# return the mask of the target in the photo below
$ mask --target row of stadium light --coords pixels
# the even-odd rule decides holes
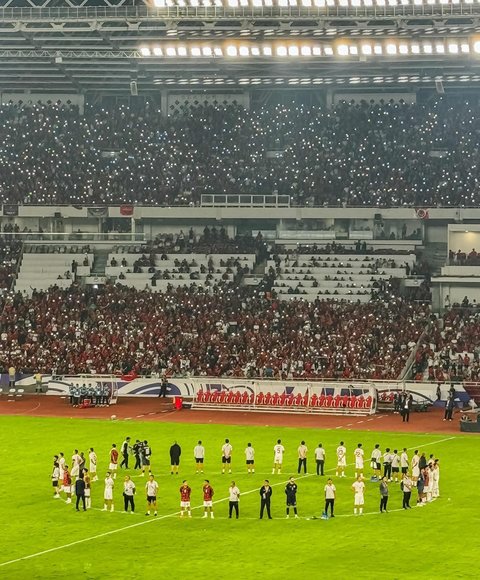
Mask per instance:
[[[449,5],[470,4],[479,3],[480,0],[154,0],[154,6],[159,8],[174,7],[223,7],[227,8],[250,7],[317,7],[347,7],[398,6],[444,5]]]
[[[393,42],[389,41],[384,43],[362,41],[358,44],[348,43],[342,43],[325,45],[297,44],[260,45],[250,44],[231,44],[224,46],[194,45],[166,45],[144,46],[140,47],[139,52],[142,57],[164,57],[168,58],[181,57],[218,58],[227,57],[330,57],[334,56],[343,57],[369,56],[422,55],[468,54],[472,52],[480,54],[480,40],[472,43],[451,41],[413,42]]]
[[[344,77],[309,77],[287,78],[278,77],[276,78],[244,77],[239,79],[221,77],[209,78],[158,78],[153,81],[155,85],[173,85],[177,86],[184,85],[199,86],[240,85],[263,86],[307,86],[330,85],[351,85],[364,84],[368,85],[375,84],[396,84],[403,83],[407,84],[416,83],[432,83],[436,81],[449,82],[480,82],[480,75],[445,75],[441,76],[423,75],[402,75],[398,76],[394,75],[379,75],[372,77],[368,76]]]

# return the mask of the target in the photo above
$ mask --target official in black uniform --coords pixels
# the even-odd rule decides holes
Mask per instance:
[[[127,469],[129,468],[128,464],[129,458],[129,447],[130,437],[126,437],[125,441],[123,443],[121,448],[121,452],[123,457],[122,461],[120,465],[120,468],[124,467]]]
[[[173,445],[170,448],[171,471],[171,474],[178,474],[179,470],[180,459],[181,453],[181,448],[179,444],[175,441]]]
[[[268,517],[270,519],[272,519],[270,510],[271,502],[272,489],[269,483],[269,480],[265,480],[263,485],[260,489],[259,493],[261,498],[260,519],[262,519],[265,508],[266,508]]]
[[[85,483],[83,477],[83,473],[81,473],[79,478],[76,479],[75,483],[76,505],[76,511],[80,511],[78,506],[81,500],[83,505],[83,510],[86,511],[85,488]]]
[[[286,499],[286,517],[289,518],[290,511],[290,507],[293,507],[295,518],[298,518],[297,509],[296,499],[297,489],[297,485],[293,477],[291,477],[286,485],[285,489]]]

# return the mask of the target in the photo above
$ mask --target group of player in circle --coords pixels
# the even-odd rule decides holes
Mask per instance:
[[[370,481],[379,483],[380,513],[387,512],[390,483],[399,484],[403,493],[402,507],[409,510],[413,489],[418,490],[417,505],[421,506],[440,497],[439,485],[440,475],[439,460],[432,455],[427,459],[425,454],[416,450],[410,459],[406,447],[401,450],[386,448],[383,453],[377,443],[371,453],[370,465],[372,472]],[[84,512],[91,507],[91,497],[92,483],[98,481],[97,468],[97,455],[93,447],[88,452],[89,467],[87,469],[85,454],[75,449],[71,459],[71,469],[67,464],[63,453],[54,456],[52,479],[54,498],[60,498],[60,492],[66,493],[66,504],[72,504],[72,494],[76,497],[75,507],[78,512],[82,505]],[[158,516],[157,501],[159,486],[151,470],[151,449],[147,441],[137,440],[132,447],[128,436],[121,446],[122,461],[119,465],[120,454],[115,443],[109,452],[109,468],[104,479],[104,511],[114,512],[114,490],[118,467],[129,469],[129,455],[136,455],[135,469],[141,469],[141,476],[149,475],[144,487],[147,510],[144,515]],[[351,487],[354,497],[354,515],[362,515],[365,502],[365,478],[364,473],[365,455],[362,444],[358,443],[354,451],[355,479]],[[123,492],[124,513],[135,513],[135,499],[137,487],[130,475],[124,475]],[[335,518],[335,502],[337,490],[332,478],[328,478],[324,488],[325,503],[322,519]],[[297,505],[297,484],[293,475],[285,484],[286,508],[287,519],[292,508],[294,517],[298,518]],[[271,498],[273,491],[270,481],[265,479],[259,490],[260,500],[260,520],[265,514],[271,519]],[[184,479],[179,489],[180,499],[180,517],[192,517],[191,499],[192,489]],[[209,480],[205,479],[202,486],[204,517],[214,518],[213,502],[214,490]],[[228,489],[229,517],[239,517],[240,489],[232,480]],[[221,447],[221,474],[232,473],[232,460],[233,448],[228,438]],[[346,478],[347,450],[342,440],[336,450],[336,478]],[[274,456],[272,475],[279,475],[282,471],[285,448],[279,438],[273,448]],[[181,446],[175,441],[170,448],[171,475],[178,475],[181,455]],[[204,474],[205,448],[199,440],[193,451],[197,474]],[[314,450],[317,476],[324,476],[325,470],[326,453],[321,443]],[[308,449],[304,440],[298,447],[298,474],[307,474],[307,463]],[[249,442],[244,450],[247,474],[255,474],[255,449]]]

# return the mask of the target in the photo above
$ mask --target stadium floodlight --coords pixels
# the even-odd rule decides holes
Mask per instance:
[[[362,44],[361,49],[361,53],[366,56],[372,55],[373,50],[371,45],[369,44]]]
[[[189,0],[189,5],[193,7],[198,7],[200,3],[199,0]]]
[[[274,6],[273,5],[273,0],[264,0],[264,5],[268,7]]]
[[[299,56],[299,47],[295,45],[292,45],[288,47],[288,55],[291,56]]]
[[[262,49],[264,57],[265,56],[272,56],[272,47],[267,45],[268,46],[263,46],[263,49]]]
[[[302,56],[311,56],[312,52],[311,47],[309,46],[302,46],[300,50]]]
[[[203,48],[202,46],[202,55],[206,57],[211,57],[213,53],[213,52],[212,48],[208,46],[204,46]]]
[[[228,6],[231,7],[238,7],[238,0],[228,0]]]
[[[349,48],[349,54],[354,56],[358,55],[358,47],[355,45],[350,45]]]
[[[435,46],[435,50],[437,54],[444,54],[445,52],[445,45],[441,43],[437,43]]]
[[[262,0],[252,0],[252,5],[255,7],[262,7],[263,5],[263,4]]]
[[[298,6],[297,5],[297,1],[295,0],[289,0],[289,6],[294,7]]]
[[[412,44],[411,43],[410,49],[412,54],[420,54],[420,45],[416,43]]]
[[[349,53],[349,49],[348,45],[344,44],[341,44],[337,46],[337,51],[338,55],[343,56],[347,56]]]
[[[243,6],[248,6],[248,0],[240,0],[240,5]]]
[[[397,53],[397,47],[395,44],[389,43],[386,46],[386,51],[388,55],[393,55]]]
[[[409,53],[409,46],[406,44],[400,44],[398,48],[398,52],[403,55],[405,55]]]
[[[276,55],[282,57],[288,56],[287,55],[288,51],[286,46],[280,45],[282,46],[277,46],[276,51]]]
[[[469,44],[463,43],[460,46],[461,52],[464,53],[468,53],[470,52],[470,48]]]
[[[229,45],[226,50],[227,56],[232,57],[234,57],[238,55],[237,47],[233,45]]]
[[[361,1],[359,0],[351,0],[351,3],[352,7],[359,7],[361,5]]]
[[[288,0],[278,0],[278,6],[283,7],[288,7]]]
[[[383,49],[382,45],[379,44],[375,44],[374,49],[374,54],[377,55],[382,55],[383,53]]]
[[[254,56],[260,56],[260,48],[257,46],[252,46],[250,50],[251,55]]]
[[[335,0],[326,0],[326,4],[331,7],[335,6]]]
[[[373,0],[364,0],[364,6],[369,7],[373,5]]]
[[[179,46],[177,49],[177,51],[178,55],[184,57],[182,56],[187,56],[187,50],[186,46]]]
[[[423,50],[425,54],[432,54],[433,52],[433,48],[431,44],[424,44],[423,46]]]
[[[340,7],[348,7],[348,0],[338,0],[338,3]]]
[[[141,47],[140,50],[140,54],[145,57],[147,57],[151,55],[151,51],[149,47]]]
[[[191,55],[191,56],[196,57],[200,57],[202,53],[200,47],[192,47],[190,51]]]
[[[314,0],[314,5],[317,7],[324,7],[326,4],[326,0]]]
[[[454,43],[449,43],[448,46],[448,52],[451,54],[458,54],[459,50],[459,48],[458,44]]]
[[[388,4],[391,6],[395,6],[397,5],[397,1],[395,0],[388,0]]]
[[[473,49],[475,53],[480,53],[480,41],[475,41],[473,45]]]
[[[153,4],[154,4],[155,7],[161,7],[159,8],[165,7],[166,3],[165,4],[165,0],[154,0]]]
[[[304,7],[311,7],[312,5],[312,0],[301,0],[301,5]]]
[[[186,5],[186,1],[184,0],[177,0],[178,6],[181,7],[185,7]]]
[[[333,48],[330,46],[325,46],[323,50],[324,54],[327,56],[333,56]],[[314,56],[315,54],[315,50],[318,48],[320,51],[320,47],[314,47],[313,52]]]
[[[173,47],[167,47],[165,51],[167,57],[173,57],[177,55],[177,52],[175,48]]]
[[[163,52],[162,48],[157,46],[153,48],[153,52],[154,56],[163,56]]]
[[[376,4],[379,6],[385,6],[385,0],[376,0]]]
[[[243,57],[245,57],[249,56],[250,53],[249,48],[248,46],[240,46],[239,49],[239,55]]]

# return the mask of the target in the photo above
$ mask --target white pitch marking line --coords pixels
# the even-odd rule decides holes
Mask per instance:
[[[98,534],[59,546],[7,561],[0,563],[0,568],[12,564],[22,561],[29,560],[39,556],[58,551],[94,540],[109,536],[123,531],[128,530],[154,522],[177,516],[181,513],[179,511],[161,516],[140,522]],[[457,438],[453,436],[443,439],[409,448],[409,450],[419,447],[423,447],[437,444]],[[252,493],[258,492],[258,488],[242,493],[242,496],[248,495]],[[295,478],[298,480],[313,476],[313,474],[308,474]],[[228,496],[219,500],[212,503],[217,504],[228,500]],[[279,485],[283,485],[287,482],[285,481],[272,484],[272,488]],[[192,510],[202,509],[203,505],[192,507]],[[335,471],[336,468],[325,470],[328,472]],[[341,517],[347,517],[353,514],[349,514]],[[354,465],[352,462],[346,466]]]

